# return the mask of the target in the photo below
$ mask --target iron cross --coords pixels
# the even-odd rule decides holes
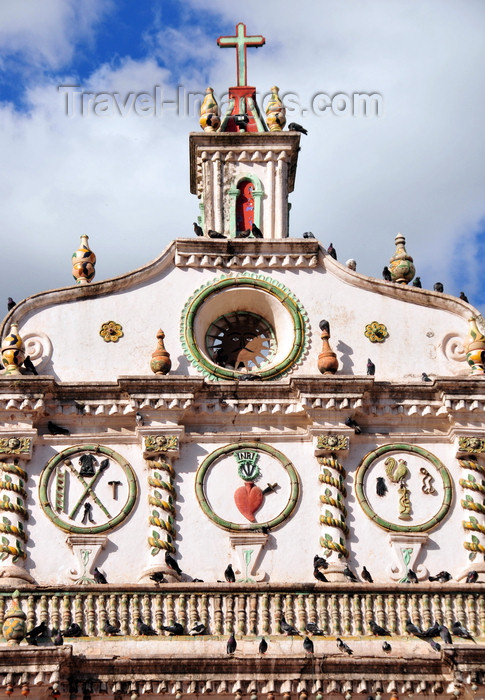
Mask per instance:
[[[236,25],[236,36],[220,36],[217,40],[218,45],[223,48],[230,47],[236,47],[237,75],[237,86],[247,86],[247,46],[259,47],[265,44],[265,37],[259,35],[251,36],[246,36],[246,26],[243,22]]]

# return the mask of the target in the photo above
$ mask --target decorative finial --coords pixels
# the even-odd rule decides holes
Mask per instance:
[[[21,375],[20,368],[25,360],[25,354],[23,341],[18,332],[18,324],[14,322],[11,326],[9,335],[4,338],[1,348],[2,358],[2,363],[6,370],[3,376],[10,375]]]
[[[17,590],[12,594],[10,607],[5,614],[2,630],[4,638],[6,639],[8,645],[19,645],[21,641],[25,638],[27,629],[26,620],[26,615],[21,609],[19,601],[20,594],[18,590]]]
[[[209,132],[216,132],[220,125],[219,108],[213,93],[213,88],[207,87],[205,96],[200,109],[200,118],[199,123],[203,130]]]
[[[72,254],[72,264],[73,262],[72,272],[73,276],[77,283],[85,285],[92,281],[95,275],[95,270],[96,256],[88,246],[88,235],[81,235],[80,240],[80,247]]]
[[[464,344],[464,348],[466,352],[466,359],[471,368],[471,375],[485,374],[485,337],[478,327],[476,317],[469,318],[469,335]]]
[[[223,48],[236,48],[237,74],[237,86],[247,86],[247,46],[258,47],[265,44],[265,38],[259,35],[251,36],[246,35],[246,26],[243,22],[236,25],[236,36],[220,36],[217,40],[218,45]]]
[[[415,268],[413,264],[413,258],[407,254],[405,247],[405,237],[398,233],[395,238],[396,249],[395,253],[390,260],[389,269],[392,281],[397,283],[408,284],[413,278],[415,274]]]
[[[150,367],[155,374],[165,375],[169,373],[172,365],[169,353],[166,351],[163,340],[165,336],[164,331],[160,329],[157,333],[158,342],[156,350],[152,354],[152,359],[150,363]]]
[[[321,334],[322,344],[322,350],[318,356],[318,369],[323,374],[334,374],[337,372],[339,363],[338,362],[336,354],[332,351],[329,343],[330,331],[329,322],[326,320],[322,320],[319,325],[322,332]]]
[[[272,93],[266,109],[266,121],[270,131],[281,131],[284,127],[286,123],[286,110],[279,96],[279,89],[276,85],[271,88]]]

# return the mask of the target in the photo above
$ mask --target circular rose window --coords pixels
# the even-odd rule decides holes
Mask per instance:
[[[217,365],[243,371],[251,372],[260,368],[271,360],[276,350],[276,341],[274,331],[268,322],[259,315],[244,311],[236,311],[231,313],[222,315],[211,324],[206,334],[206,347],[212,359]]]

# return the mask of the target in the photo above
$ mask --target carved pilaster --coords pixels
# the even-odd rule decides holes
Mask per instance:
[[[459,481],[463,495],[461,502],[464,518],[462,523],[465,533],[463,545],[468,554],[468,563],[459,578],[465,577],[468,571],[473,570],[480,572],[485,572],[484,558],[485,554],[485,507],[483,503],[485,495],[485,488],[483,484],[485,477],[485,466],[479,462],[479,457],[482,462],[485,451],[485,440],[475,437],[458,437],[459,442],[457,456],[459,464],[462,469],[462,477]]]

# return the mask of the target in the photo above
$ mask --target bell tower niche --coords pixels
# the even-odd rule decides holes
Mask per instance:
[[[285,124],[285,109],[278,95],[278,87],[271,88],[271,97],[266,112],[267,125],[257,105],[255,87],[247,85],[247,46],[264,46],[265,38],[261,36],[247,36],[245,24],[238,23],[235,36],[218,37],[219,47],[236,48],[237,74],[237,86],[229,88],[229,102],[226,114],[221,118],[213,91],[210,87],[202,104],[200,122],[205,133],[191,133],[189,138],[190,150],[190,179],[191,193],[196,194],[200,201],[199,222],[206,236],[213,230],[229,238],[251,230],[253,225],[260,229],[265,239],[280,239],[288,237],[289,194],[294,190],[300,135],[297,131],[282,131]]]

